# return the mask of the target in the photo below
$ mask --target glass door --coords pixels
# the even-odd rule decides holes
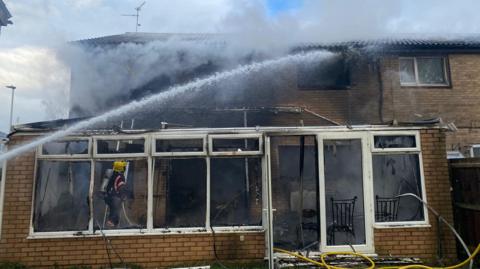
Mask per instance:
[[[272,215],[273,246],[279,248],[290,250],[319,250],[320,240],[320,221],[319,198],[318,163],[317,144],[316,135],[300,135],[296,136],[273,136],[269,138],[270,152],[270,156]]]
[[[350,133],[330,133],[326,135],[318,135],[319,158],[320,178],[320,203],[322,215],[321,220],[322,227],[321,232],[322,236],[321,251],[342,250],[368,252],[373,251],[373,246],[371,218],[371,205],[368,182],[370,162],[367,141],[367,137],[362,134]]]

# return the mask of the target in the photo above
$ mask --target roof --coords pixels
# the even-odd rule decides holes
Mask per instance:
[[[113,45],[125,43],[146,43],[156,41],[167,41],[175,38],[179,40],[186,41],[210,41],[215,40],[223,35],[219,34],[203,33],[150,33],[128,32],[123,34],[122,34],[91,38],[74,41],[76,43],[86,45]]]
[[[8,19],[12,17],[6,6],[2,0],[0,0],[0,26],[7,26],[8,24],[12,24],[12,22]]]
[[[361,39],[336,42],[326,42],[324,43],[320,42],[303,44],[303,47],[314,48],[340,49],[343,48],[368,48],[381,47],[388,50],[417,49],[445,49],[476,50],[480,49],[480,34],[448,35],[444,36],[424,35],[399,35],[390,37],[373,39]]]
[[[308,49],[321,48],[334,50],[338,49],[353,48],[361,48],[380,47],[393,50],[412,49],[447,49],[480,50],[480,34],[453,34],[441,36],[435,35],[404,34],[400,35],[395,35],[388,37],[339,41],[334,41],[324,42],[320,41],[312,42],[303,42],[295,47],[302,49]],[[146,43],[156,41],[167,41],[175,38],[179,40],[200,42],[211,41],[224,43],[228,41],[228,34],[198,33],[146,33],[126,32],[128,33],[85,39],[79,40],[72,42],[85,45],[116,45],[124,43]]]

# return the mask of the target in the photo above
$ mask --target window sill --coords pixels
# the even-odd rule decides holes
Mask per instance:
[[[109,230],[103,231],[103,235],[99,230],[94,233],[84,232],[56,232],[34,233],[27,236],[27,239],[44,239],[67,238],[87,238],[107,236],[107,237],[118,236],[146,236],[169,235],[194,234],[212,234],[210,227],[209,229],[203,228],[185,228],[163,229],[155,229],[150,231],[144,230],[137,230],[133,231],[123,230]],[[230,227],[214,227],[214,233],[257,233],[265,231],[263,227],[257,226],[234,226]]]
[[[375,229],[386,229],[405,228],[431,228],[431,225],[427,223],[414,223],[410,224],[402,223],[384,223],[386,224],[375,223],[374,226]]]
[[[400,84],[401,88],[439,88],[450,89],[453,87],[449,84]]]

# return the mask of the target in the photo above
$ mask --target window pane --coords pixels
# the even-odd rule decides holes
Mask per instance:
[[[400,82],[405,84],[410,83],[416,83],[415,76],[414,66],[414,62],[413,58],[401,58],[400,60],[399,58],[400,76]]]
[[[434,58],[417,58],[417,63],[418,75],[419,83],[424,84],[446,84],[446,81],[444,67],[444,59],[440,57],[436,57]]]
[[[94,223],[95,229],[137,229],[146,227],[147,215],[147,160],[126,160],[127,164],[123,173],[123,178],[118,178],[119,174],[112,171],[113,161],[99,161],[95,163],[94,196],[93,204],[94,206]],[[121,180],[125,183],[120,185]]]
[[[88,230],[89,214],[90,162],[45,161],[38,161],[38,167],[35,188],[35,197],[33,226],[35,232],[72,231],[83,231]]]
[[[157,159],[155,162],[155,167],[153,193],[153,220],[155,228],[188,227],[205,227],[206,209],[206,161],[202,158],[194,158],[190,159]]]
[[[415,136],[411,135],[413,136],[374,136],[374,147],[377,148],[415,148],[416,146],[416,140]]]
[[[422,191],[420,174],[419,159],[418,154],[390,154],[388,155],[373,155],[373,170],[375,205],[376,222],[408,221],[419,221],[424,220],[423,204],[413,197],[396,197],[405,193],[412,193],[422,198]]]
[[[276,137],[271,137],[272,161],[271,165],[272,177],[272,205],[275,210],[273,217],[273,236],[274,246],[291,250],[305,249],[318,250],[318,242],[320,242],[320,223],[318,167],[317,146],[314,136],[278,136]]]
[[[480,157],[480,147],[473,147],[473,156],[471,157]]]
[[[203,152],[204,148],[203,143],[203,139],[156,139],[156,152]]]
[[[211,160],[211,213],[210,217],[212,226],[228,226],[261,225],[261,211],[262,207],[261,200],[261,166],[259,158],[216,158]]]
[[[84,140],[77,140],[75,141],[55,141],[46,143],[42,145],[42,154],[47,155],[61,155],[84,154],[88,154],[88,141]]]
[[[363,176],[362,153],[362,144],[360,139],[352,139],[350,140],[324,140],[324,152],[325,194],[326,212],[327,234],[327,245],[346,245],[365,244],[366,240],[365,229],[365,214],[363,202]]]
[[[97,140],[97,153],[102,154],[128,153],[144,153],[144,139],[135,139],[131,140]]]
[[[231,139],[215,138],[217,139],[213,139],[213,147],[212,147],[214,152],[224,152],[235,151],[239,152],[244,151],[259,151],[259,138]]]

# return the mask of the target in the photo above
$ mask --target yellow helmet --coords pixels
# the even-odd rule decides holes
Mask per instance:
[[[116,172],[124,172],[127,165],[127,162],[126,162],[122,160],[123,161],[115,161],[113,164],[113,171]]]

